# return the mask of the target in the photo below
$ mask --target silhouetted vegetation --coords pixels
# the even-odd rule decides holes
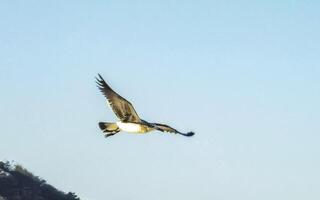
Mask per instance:
[[[46,183],[46,181],[32,174],[32,173],[25,169],[20,165],[12,165],[8,162],[0,162],[0,200],[80,200],[74,193],[70,192],[66,194],[56,189],[52,186]]]

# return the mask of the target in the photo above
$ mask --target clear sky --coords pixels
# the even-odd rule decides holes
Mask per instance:
[[[60,189],[76,192],[82,199],[93,200],[113,199],[118,200],[167,200],[182,199],[221,200],[320,199],[320,48],[320,2],[315,0],[301,1],[296,0],[246,1],[227,0],[197,1],[29,1],[0,1],[0,122],[0,160],[14,160]],[[195,131],[196,135],[192,138],[156,132],[145,135],[119,134],[105,140],[96,124],[100,121],[116,121],[115,117],[96,87],[94,80],[97,73],[101,74],[116,91],[133,103],[139,115],[145,120],[166,123],[182,131]]]

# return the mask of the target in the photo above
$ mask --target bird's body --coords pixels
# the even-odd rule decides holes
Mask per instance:
[[[193,136],[194,134],[193,132],[183,133],[180,132],[167,125],[163,124],[155,123],[150,123],[144,120],[140,119],[134,108],[131,103],[119,95],[111,89],[101,76],[99,73],[99,79],[97,78],[98,87],[107,99],[108,102],[115,114],[120,120],[114,123],[104,122],[99,122],[99,126],[101,130],[102,130],[106,137],[112,136],[121,131],[132,133],[146,133],[154,130],[158,130],[162,132],[168,132],[180,134],[186,136]]]
[[[121,131],[132,133],[146,133],[151,131],[154,130],[154,129],[146,125],[140,124],[138,123],[124,122],[119,121],[117,122],[116,123]]]

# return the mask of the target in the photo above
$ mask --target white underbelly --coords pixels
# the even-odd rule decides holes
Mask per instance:
[[[142,128],[140,124],[132,123],[126,123],[119,121],[120,122],[116,122],[116,123],[121,131],[133,133],[140,133],[142,132]]]

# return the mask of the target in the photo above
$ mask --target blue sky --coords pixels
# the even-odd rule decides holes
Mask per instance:
[[[320,104],[320,18],[318,1],[229,1],[10,1],[1,1],[0,6],[0,89],[1,93],[0,116],[1,123],[0,160],[14,160],[61,189],[75,192],[84,199],[96,200],[107,199],[140,199],[180,199],[227,200],[236,199],[320,199],[320,159],[319,134]],[[116,91],[133,103],[139,115],[147,121],[167,123],[182,131],[195,130],[196,136],[189,138],[156,132],[145,135],[119,134],[106,140],[96,125],[100,121],[115,121],[116,119],[94,84],[94,76],[101,74]]]

